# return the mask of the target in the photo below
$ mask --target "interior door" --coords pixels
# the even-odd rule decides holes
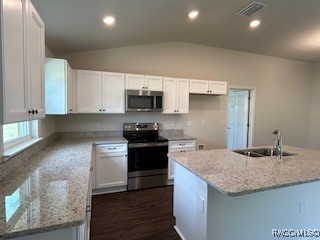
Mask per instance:
[[[229,149],[240,148],[244,148],[248,146],[248,142],[249,112],[249,90],[230,90],[229,93],[228,119],[228,137],[227,146]]]

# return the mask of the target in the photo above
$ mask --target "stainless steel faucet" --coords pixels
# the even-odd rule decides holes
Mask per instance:
[[[275,130],[274,129],[273,134],[277,136],[276,137],[274,140],[274,147],[273,145],[274,150],[276,153],[278,158],[282,158],[283,157],[282,142],[282,138],[280,130]]]

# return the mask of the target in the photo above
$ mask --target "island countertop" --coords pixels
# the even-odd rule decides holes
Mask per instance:
[[[98,138],[75,138],[61,139],[42,150],[28,161],[30,162],[23,167],[16,169],[13,176],[8,178],[1,182],[0,197],[0,238],[10,238],[76,226],[81,224],[85,221],[90,170],[92,151],[93,144],[118,143],[125,143],[128,141],[122,137],[102,137]]]
[[[286,156],[279,160],[274,156],[256,158],[242,155],[227,149],[210,150],[206,150],[191,152],[183,152],[169,153],[168,156],[173,160],[187,169],[199,177],[208,184],[224,194],[231,196],[237,196],[255,192],[295,185],[320,180],[320,151],[313,150],[289,146],[283,146],[284,151],[296,154],[292,156]]]

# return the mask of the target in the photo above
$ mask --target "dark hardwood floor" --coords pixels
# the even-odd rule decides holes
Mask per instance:
[[[92,201],[91,235],[90,239],[93,240],[149,240],[181,240],[173,228],[175,221],[172,212],[173,186],[164,187],[142,190],[93,196]]]

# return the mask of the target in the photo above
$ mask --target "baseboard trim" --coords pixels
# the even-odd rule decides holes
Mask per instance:
[[[127,185],[123,186],[113,187],[108,188],[94,189],[92,191],[92,195],[98,195],[102,194],[113,193],[127,191]]]
[[[180,231],[176,225],[174,227],[175,230],[178,234],[181,239],[182,240],[186,240],[183,235]]]

